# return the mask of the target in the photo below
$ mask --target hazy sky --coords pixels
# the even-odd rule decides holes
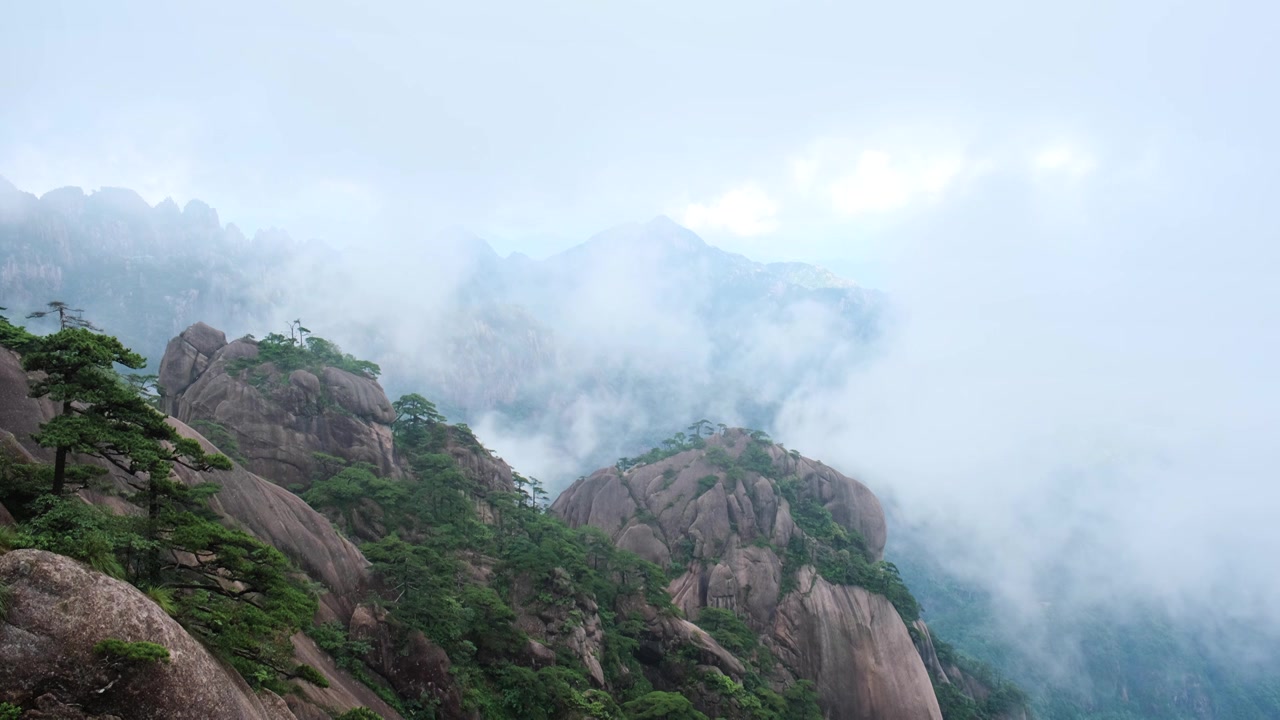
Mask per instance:
[[[1086,601],[1141,597],[1280,625],[1280,579],[1269,571],[1280,552],[1280,282],[1278,45],[1280,4],[1169,1],[900,3],[685,2],[673,3],[7,3],[0,25],[0,175],[35,193],[63,185],[132,187],[149,200],[202,198],[247,231],[269,225],[347,245],[377,240],[417,258],[432,228],[464,225],[505,250],[548,255],[609,226],[666,213],[718,245],[761,259],[805,259],[890,290],[903,322],[887,333],[881,359],[831,387],[793,389],[775,436],[901,500],[907,521],[935,527],[938,552],[1034,608],[1044,572],[1063,567]]]
[[[1149,173],[1153,179],[1203,171],[1204,156],[1225,152],[1227,164],[1255,161],[1269,148],[1277,114],[1270,30],[1280,23],[1275,3],[1142,2],[666,2],[348,3],[329,0],[286,3],[9,2],[0,31],[0,175],[37,194],[65,184],[130,186],[151,200],[202,198],[247,230],[278,225],[297,235],[351,243],[373,233],[417,240],[423,228],[461,224],[492,240],[499,249],[547,255],[608,226],[665,212],[722,246],[764,258],[808,259],[875,283],[883,280],[901,228],[992,172],[1013,173],[1015,183],[1084,183],[1107,173]]]

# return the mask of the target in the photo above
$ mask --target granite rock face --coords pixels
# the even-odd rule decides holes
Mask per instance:
[[[50,717],[58,717],[58,705],[79,707],[88,717],[113,715],[138,719],[173,720],[223,718],[230,720],[295,720],[295,716],[276,695],[254,693],[235,671],[218,662],[174,620],[134,587],[93,571],[64,556],[37,550],[16,550],[0,556],[0,582],[8,587],[9,598],[0,628],[0,700],[26,705],[38,703]],[[169,650],[171,660],[136,668],[118,667],[94,652],[94,645],[107,638],[158,643]]]
[[[794,496],[820,504],[840,526],[862,538],[869,561],[881,560],[887,533],[882,505],[866,486],[824,465],[767,442],[757,442],[745,431],[732,429],[705,439],[705,446],[627,469],[606,468],[576,482],[557,499],[551,510],[573,526],[598,526],[620,546],[680,574],[667,586],[676,606],[692,619],[707,606],[731,610],[755,630],[781,663],[781,673],[815,682],[825,716],[833,720],[941,719],[940,711],[927,670],[900,615],[887,599],[859,587],[835,585],[820,577],[810,565],[799,568],[792,588],[784,592],[783,550],[804,532],[797,527],[790,505],[775,478],[787,478]]]
[[[391,426],[396,417],[390,401],[376,380],[336,368],[300,369],[284,374],[268,361],[248,370],[235,370],[232,361],[257,358],[259,348],[253,340],[240,339],[227,343],[221,332],[197,322],[169,343],[159,371],[166,412],[203,432],[225,434],[235,445],[221,449],[235,454],[248,470],[283,487],[308,487],[322,470],[315,453],[332,454],[353,463],[369,463],[385,476],[399,476],[403,473],[395,457]]]

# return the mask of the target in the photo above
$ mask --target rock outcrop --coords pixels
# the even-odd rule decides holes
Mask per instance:
[[[396,463],[390,424],[396,419],[390,401],[376,381],[338,368],[297,369],[285,374],[268,362],[236,371],[231,362],[258,358],[258,345],[248,338],[227,342],[221,332],[197,322],[168,344],[159,372],[167,413],[198,429],[226,433],[235,446],[222,449],[236,454],[248,470],[284,487],[308,487],[321,468],[313,454],[320,452],[338,456],[354,463],[368,463],[387,476],[399,476],[402,470]]]
[[[775,651],[784,665],[801,677],[812,680],[819,689],[829,717],[886,720],[910,720],[942,717],[928,674],[896,609],[886,598],[859,587],[834,585],[818,575],[810,565],[799,570],[798,589],[785,597],[778,607],[771,634]]]
[[[37,550],[18,550],[0,556],[0,583],[6,587],[8,596],[0,628],[0,700],[23,706],[36,706],[38,697],[51,696],[40,703],[45,707],[76,706],[90,716],[114,715],[142,720],[297,720],[280,698],[268,693],[255,694],[235,671],[218,662],[174,620],[134,587],[88,569],[67,557]],[[134,668],[116,667],[93,650],[96,643],[109,638],[157,643],[168,649],[171,660]]]
[[[695,620],[703,607],[731,609],[759,634],[781,663],[780,673],[814,681],[826,716],[832,720],[937,719],[941,717],[929,676],[900,615],[887,599],[858,587],[833,585],[807,565],[784,573],[784,553],[795,537],[803,537],[786,495],[820,506],[847,532],[860,537],[869,563],[881,559],[886,538],[885,519],[879,502],[868,488],[828,467],[768,443],[756,441],[743,430],[729,430],[706,439],[704,446],[622,471],[615,467],[601,470],[569,487],[554,503],[551,510],[574,526],[592,525],[608,533],[618,546],[674,571],[683,570],[667,588],[678,608]],[[783,478],[788,484],[788,494],[772,478]]]

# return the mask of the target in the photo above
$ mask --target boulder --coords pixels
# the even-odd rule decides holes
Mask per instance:
[[[227,345],[225,334],[199,321],[170,341],[162,358],[158,372],[158,382],[166,398],[175,397],[187,389],[207,368],[216,352]]]
[[[45,717],[75,717],[59,713],[58,706],[73,706],[89,717],[119,716],[144,720],[202,720],[220,718],[228,720],[297,720],[281,699],[269,693],[254,693],[236,672],[219,662],[160,607],[132,586],[88,569],[68,557],[37,550],[16,550],[0,556],[0,583],[8,588],[9,597],[0,630],[0,700],[46,712]],[[171,660],[133,668],[116,667],[94,652],[94,645],[107,638],[158,643],[169,650]]]

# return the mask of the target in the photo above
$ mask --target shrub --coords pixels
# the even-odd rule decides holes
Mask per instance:
[[[628,720],[707,720],[707,716],[697,710],[687,698],[676,693],[653,691],[636,700],[625,703],[622,707]]]
[[[744,655],[755,649],[757,642],[756,634],[739,618],[732,611],[722,608],[706,607],[699,610],[696,624],[707,632],[723,647],[736,655]]]
[[[7,702],[0,702],[0,720],[19,720],[23,712],[22,708]]]
[[[341,714],[335,720],[384,720],[381,716],[366,707],[358,707]]]
[[[163,646],[155,643],[143,641],[131,642],[120,640],[116,638],[108,638],[101,641],[94,646],[94,652],[116,662],[131,664],[148,664],[158,662],[169,662],[170,656],[169,650]]]
[[[327,678],[311,665],[301,664],[294,669],[293,675],[298,678],[305,681],[322,688],[328,688],[330,684]]]

